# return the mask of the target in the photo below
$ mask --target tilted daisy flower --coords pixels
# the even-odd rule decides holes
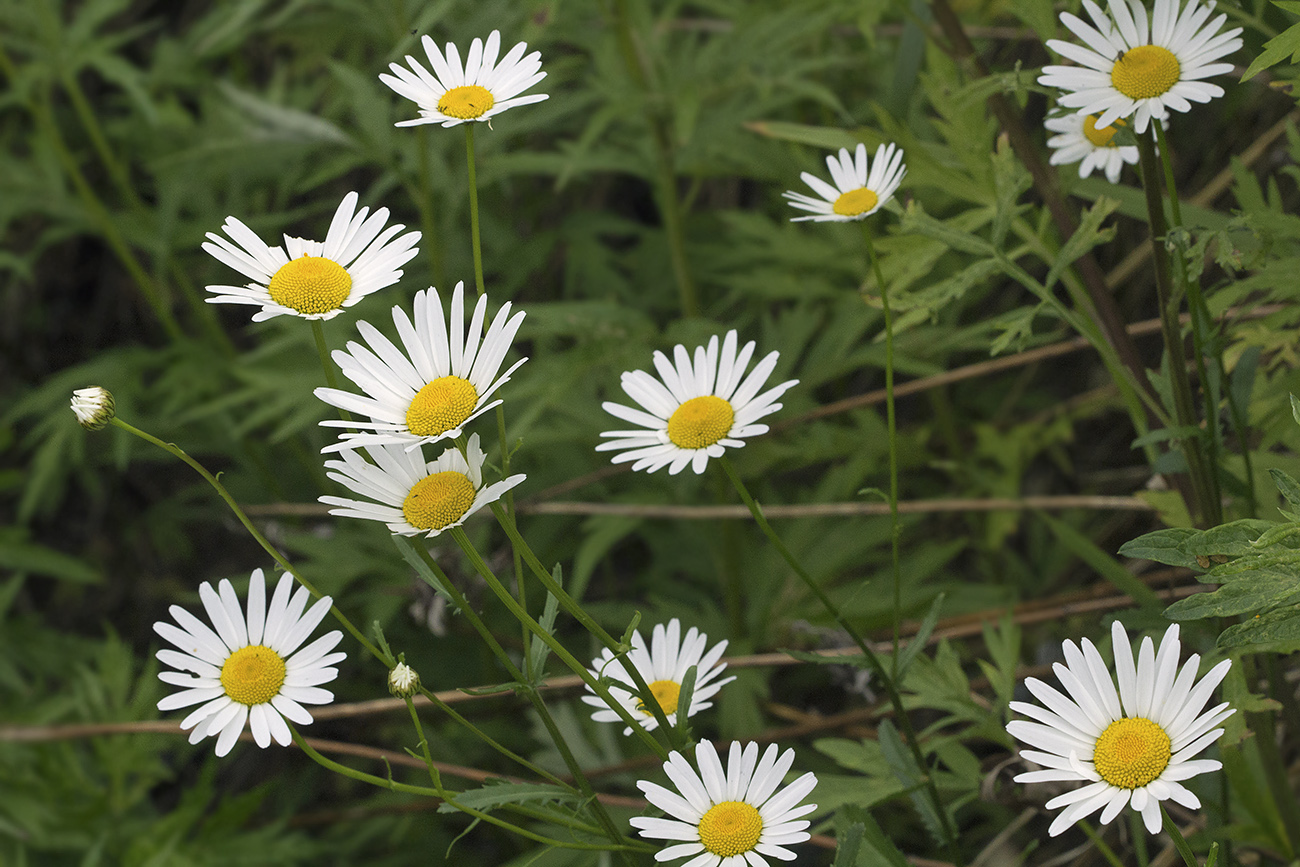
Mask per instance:
[[[1124,164],[1135,165],[1139,160],[1138,147],[1130,145],[1121,146],[1113,140],[1119,126],[1125,126],[1125,121],[1118,119],[1109,126],[1100,128],[1096,126],[1097,116],[1074,113],[1046,118],[1045,129],[1058,134],[1048,139],[1047,144],[1053,151],[1049,160],[1052,165],[1079,163],[1079,178],[1086,178],[1098,169],[1102,170],[1110,183],[1118,183]]]
[[[394,75],[380,74],[379,79],[397,93],[417,103],[421,115],[419,119],[397,122],[396,127],[439,122],[445,128],[471,121],[486,121],[512,107],[539,102],[548,98],[547,94],[518,95],[541,81],[547,74],[541,71],[540,53],[535,51],[525,57],[526,43],[517,43],[498,64],[500,32],[493,30],[485,44],[478,38],[473,39],[463,68],[456,45],[447,43],[445,56],[431,37],[424,35],[422,43],[433,70],[433,75],[413,56],[405,56],[409,69],[394,62],[389,65]]]
[[[632,469],[653,472],[667,465],[671,474],[677,474],[689,464],[697,474],[702,473],[710,457],[720,457],[727,448],[742,448],[744,438],[765,433],[769,427],[756,421],[782,408],[776,400],[799,380],[790,380],[758,394],[777,363],[780,354],[773,350],[741,381],[756,344],[752,340],[736,353],[737,335],[733,329],[726,334],[719,357],[717,336],[712,337],[706,347],[696,347],[693,362],[684,345],[676,345],[673,363],[659,350],[653,357],[660,379],[640,370],[622,373],[621,387],[644,411],[608,401],[602,404],[605,411],[645,429],[603,432],[601,436],[611,439],[596,446],[597,451],[620,450],[612,459],[614,463],[633,461]]]
[[[200,597],[212,626],[175,604],[168,610],[177,623],[155,622],[154,630],[178,650],[160,649],[156,658],[179,671],[162,671],[158,677],[164,682],[184,689],[157,702],[160,712],[201,705],[180,722],[181,729],[191,729],[189,743],[217,735],[216,756],[225,756],[229,752],[247,723],[258,746],[265,749],[272,739],[286,747],[293,740],[285,719],[304,726],[313,721],[303,704],[326,704],[333,701],[332,693],[319,687],[336,679],[338,672],[333,666],[345,658],[344,652],[331,652],[343,635],[336,629],[302,646],[332,606],[330,597],[322,597],[304,612],[310,593],[302,586],[293,594],[294,580],[287,572],[281,578],[267,607],[263,571],[252,571],[245,616],[230,581],[222,580],[217,591],[206,581],[199,586]]]
[[[368,322],[358,321],[358,329],[370,348],[349,341],[346,352],[337,349],[332,356],[343,374],[366,393],[362,396],[332,388],[319,387],[314,392],[323,402],[371,418],[371,422],[331,419],[320,422],[326,426],[362,428],[362,432],[341,434],[339,442],[322,450],[326,452],[371,445],[400,444],[408,447],[459,436],[464,424],[502,402],[487,400],[526,359],[519,360],[498,377],[497,373],[525,316],[522,311],[510,316],[511,304],[505,303],[483,335],[487,298],[481,295],[465,330],[463,283],[458,283],[452,295],[450,320],[446,320],[436,289],[416,293],[413,323],[398,306],[391,311],[405,354]]]
[[[260,306],[252,321],[262,321],[280,315],[292,315],[307,319],[330,319],[370,294],[397,282],[403,273],[400,267],[418,254],[419,232],[415,231],[393,238],[406,226],[398,224],[384,228],[390,212],[384,207],[368,217],[368,207],[356,212],[358,193],[350,192],[336,210],[324,243],[284,235],[284,247],[266,245],[248,226],[231,215],[222,228],[231,240],[209,232],[203,250],[255,281],[244,286],[208,285],[209,303],[230,303]]]
[[[1110,823],[1127,804],[1140,813],[1150,834],[1161,828],[1160,802],[1169,799],[1193,810],[1201,805],[1197,797],[1180,783],[1189,778],[1222,768],[1220,761],[1192,758],[1224,734],[1217,726],[1235,711],[1225,702],[1201,713],[1213,690],[1230,669],[1231,660],[1223,660],[1196,683],[1200,656],[1193,654],[1179,671],[1179,625],[1168,627],[1157,653],[1149,636],[1143,640],[1135,663],[1128,635],[1118,621],[1111,628],[1119,690],[1093,643],[1084,638],[1081,651],[1071,640],[1063,643],[1066,663],[1052,666],[1068,696],[1036,678],[1026,678],[1025,685],[1043,705],[1012,701],[1010,708],[1034,721],[1013,720],[1006,728],[1014,737],[1036,749],[1021,749],[1021,757],[1046,769],[1018,774],[1016,782],[1079,781],[1090,784],[1048,800],[1046,808],[1065,807],[1048,828],[1053,837],[1101,808],[1101,823]]]
[[[878,146],[868,172],[867,150],[865,144],[859,143],[853,156],[847,149],[840,149],[838,156],[827,156],[827,163],[834,185],[829,184],[809,172],[801,172],[801,177],[821,198],[789,190],[783,194],[794,208],[811,212],[813,216],[795,217],[791,221],[852,221],[864,219],[886,204],[894,194],[906,173],[902,150],[892,144]]]
[[[322,495],[319,501],[340,508],[330,509],[330,514],[385,522],[392,534],[435,536],[447,529],[461,525],[470,515],[499,498],[527,478],[519,473],[491,485],[483,486],[482,466],[486,458],[480,447],[478,433],[469,436],[465,456],[457,448],[448,448],[437,460],[426,463],[420,448],[410,449],[392,445],[367,447],[366,451],[376,463],[367,462],[353,449],[342,450],[342,460],[325,461],[328,477],[377,503]]]
[[[1111,17],[1106,15],[1093,0],[1083,0],[1093,25],[1068,12],[1061,13],[1061,22],[1085,43],[1086,47],[1059,40],[1047,40],[1047,46],[1080,66],[1045,66],[1037,82],[1067,91],[1057,102],[1087,115],[1097,115],[1096,127],[1106,128],[1119,118],[1132,117],[1136,133],[1146,133],[1151,117],[1163,117],[1167,110],[1187,112],[1192,102],[1205,103],[1224,94],[1223,88],[1203,80],[1232,71],[1232,64],[1212,62],[1242,48],[1241,27],[1218,33],[1227,16],[1223,14],[1207,23],[1214,7],[1213,0],[1204,5],[1195,0],[1180,8],[1180,0],[1156,0],[1150,22],[1141,0],[1108,0]]]
[[[799,804],[817,785],[815,774],[807,772],[777,793],[777,789],[796,757],[793,749],[780,754],[777,744],[770,744],[760,758],[758,743],[751,742],[743,748],[737,741],[731,744],[725,770],[713,745],[706,739],[695,750],[698,775],[681,752],[672,752],[663,769],[678,792],[644,780],[636,783],[651,803],[672,818],[634,817],[629,821],[645,838],[681,841],[656,853],[656,861],[691,858],[684,867],[768,867],[767,857],[790,862],[796,854],[785,846],[809,840],[809,821],[798,818],[816,810],[816,804]]]
[[[93,431],[104,429],[115,416],[115,402],[110,392],[101,387],[96,386],[74,390],[70,405],[79,424],[86,430]]]
[[[727,666],[720,661],[728,643],[725,639],[706,652],[707,636],[692,626],[682,640],[680,620],[673,618],[667,625],[655,624],[649,649],[639,631],[632,632],[632,648],[626,658],[645,681],[670,725],[676,725],[682,682],[689,668],[696,666],[696,677],[686,717],[712,706],[710,699],[726,684],[734,680],[734,676],[717,680]],[[592,674],[598,678],[605,675],[621,685],[610,685],[610,693],[639,720],[646,731],[654,730],[659,722],[638,696],[633,680],[621,660],[617,660],[607,647],[593,663]],[[591,717],[598,722],[616,722],[622,719],[604,700],[592,694],[582,696],[584,702],[600,709]],[[632,727],[625,727],[624,734],[632,734]]]

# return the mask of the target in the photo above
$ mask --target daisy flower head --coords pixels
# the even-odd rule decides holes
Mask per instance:
[[[1220,761],[1192,758],[1224,734],[1217,726],[1235,711],[1224,702],[1202,713],[1213,689],[1223,680],[1232,665],[1224,659],[1197,682],[1199,655],[1193,654],[1179,670],[1179,625],[1170,625],[1156,651],[1150,636],[1143,639],[1135,662],[1127,632],[1117,621],[1112,628],[1115,668],[1114,678],[1091,641],[1083,639],[1080,647],[1067,640],[1063,645],[1066,662],[1053,667],[1067,695],[1034,677],[1026,679],[1025,686],[1043,705],[1012,701],[1011,709],[1031,719],[1009,722],[1008,733],[1034,749],[1021,749],[1021,757],[1045,768],[1016,775],[1017,782],[1080,781],[1088,784],[1047,801],[1046,808],[1065,807],[1048,828],[1053,837],[1101,808],[1100,822],[1107,825],[1128,805],[1141,814],[1148,832],[1157,833],[1161,826],[1160,802],[1170,799],[1192,810],[1200,807],[1199,799],[1181,783],[1195,776],[1222,768]]]
[[[1124,120],[1118,119],[1108,126],[1098,128],[1096,115],[1073,113],[1056,115],[1045,120],[1046,129],[1057,134],[1048,139],[1047,145],[1053,150],[1049,161],[1053,166],[1079,163],[1079,178],[1086,178],[1098,169],[1102,170],[1111,184],[1118,183],[1124,164],[1135,165],[1139,160],[1138,147],[1131,145],[1120,146],[1114,139],[1119,128],[1126,125]]]
[[[285,314],[308,319],[330,319],[368,295],[397,282],[403,273],[400,267],[417,255],[421,233],[414,231],[395,237],[406,227],[400,223],[384,228],[390,212],[383,207],[370,216],[368,207],[357,211],[358,194],[350,191],[337,208],[323,243],[284,235],[284,246],[269,247],[245,223],[230,215],[222,228],[230,240],[210,231],[202,247],[209,254],[254,281],[244,286],[210,285],[205,288],[215,296],[205,299],[210,303],[237,303],[262,307],[251,319],[261,321]]]
[[[79,424],[88,431],[100,430],[107,426],[115,415],[115,402],[110,392],[101,387],[96,386],[74,390],[70,406]]]
[[[395,445],[370,446],[365,449],[375,463],[366,462],[354,449],[343,449],[342,460],[326,461],[327,477],[376,502],[328,496],[320,496],[320,502],[337,507],[328,511],[332,515],[383,521],[395,535],[433,537],[448,529],[461,525],[470,515],[499,498],[527,478],[521,473],[498,482],[484,486],[482,472],[485,456],[479,445],[478,433],[469,437],[464,455],[456,448],[447,448],[437,460],[426,463],[419,447],[413,449]]]
[[[472,121],[486,121],[510,108],[547,100],[548,94],[519,95],[545,78],[546,73],[541,71],[540,51],[525,55],[527,43],[519,42],[498,62],[501,32],[493,30],[485,43],[479,38],[473,39],[463,68],[456,45],[448,43],[444,54],[430,36],[424,35],[422,43],[433,70],[432,75],[415,57],[405,56],[409,68],[390,62],[393,75],[379,74],[380,80],[397,93],[415,102],[419,108],[421,118],[397,122],[396,126],[411,126],[438,122],[445,128]]]
[[[1060,20],[1086,45],[1081,46],[1060,40],[1047,40],[1047,46],[1079,66],[1044,66],[1038,83],[1067,91],[1057,101],[1086,115],[1097,115],[1095,127],[1108,128],[1116,119],[1132,117],[1136,133],[1145,133],[1152,117],[1162,118],[1168,110],[1188,112],[1192,102],[1205,103],[1224,94],[1223,88],[1205,81],[1209,77],[1230,72],[1233,64],[1213,62],[1242,48],[1241,27],[1218,33],[1226,18],[1225,13],[1208,22],[1215,3],[1191,0],[1183,7],[1180,0],[1156,0],[1150,22],[1142,0],[1109,0],[1109,16],[1092,0],[1082,0],[1092,24],[1066,11]]]
[[[827,156],[827,163],[834,186],[808,172],[801,173],[801,178],[820,198],[789,190],[783,194],[794,208],[810,212],[811,216],[795,217],[791,221],[855,221],[864,219],[874,213],[891,199],[906,173],[902,150],[892,143],[878,147],[869,165],[865,144],[859,143],[854,154],[842,148],[837,156]]]
[[[639,631],[632,632],[632,649],[625,657],[646,682],[670,725],[676,725],[682,682],[691,666],[696,666],[696,678],[689,705],[685,710],[687,718],[713,705],[709,700],[726,684],[734,680],[734,676],[718,680],[727,665],[719,661],[729,643],[725,639],[706,651],[708,637],[693,626],[682,640],[680,620],[674,618],[667,623],[654,625],[649,649]],[[658,721],[639,696],[623,661],[618,661],[607,647],[594,662],[591,672],[595,677],[609,677],[619,684],[610,686],[610,692],[650,732],[657,727]],[[598,722],[613,722],[623,719],[603,699],[592,694],[582,696],[584,702],[600,709],[591,718]],[[632,734],[632,727],[625,727],[624,735]]]
[[[153,630],[177,649],[159,649],[157,659],[176,670],[159,672],[161,681],[184,689],[157,702],[160,712],[201,705],[180,722],[181,729],[191,729],[189,743],[217,735],[216,756],[225,756],[229,752],[247,723],[258,746],[265,749],[272,739],[286,747],[292,740],[285,718],[302,726],[313,722],[303,704],[326,704],[334,700],[332,693],[319,687],[335,679],[339,673],[333,666],[345,658],[344,652],[331,652],[343,635],[336,629],[302,646],[332,606],[331,597],[323,597],[306,609],[310,593],[304,586],[293,592],[294,579],[287,573],[282,576],[267,607],[263,571],[259,568],[251,573],[246,610],[242,610],[232,584],[223,578],[217,591],[206,581],[198,589],[211,626],[177,605],[168,609],[176,623],[156,622]]]
[[[703,472],[709,458],[719,458],[727,448],[742,448],[744,438],[767,433],[768,426],[757,421],[782,408],[776,400],[799,380],[790,380],[759,393],[777,363],[779,352],[768,353],[746,377],[744,374],[756,345],[752,340],[737,352],[737,335],[734,330],[727,332],[719,354],[718,336],[694,350],[694,362],[683,344],[675,346],[673,362],[657,350],[653,359],[660,378],[640,370],[622,373],[622,390],[645,409],[637,409],[611,402],[601,404],[607,412],[644,429],[602,432],[609,441],[598,444],[596,451],[618,450],[613,463],[633,462],[632,469],[653,472],[668,465],[670,474],[677,474],[689,464],[698,475]]]
[[[397,306],[391,312],[405,354],[369,322],[358,321],[358,330],[370,348],[349,341],[346,351],[336,350],[332,357],[344,375],[366,393],[359,395],[333,388],[316,388],[315,395],[327,404],[369,417],[369,422],[332,419],[320,422],[325,426],[363,428],[361,432],[341,434],[339,442],[322,450],[326,452],[371,445],[399,444],[410,447],[460,435],[464,424],[502,402],[488,399],[526,359],[520,359],[498,377],[498,371],[525,316],[522,310],[510,316],[511,304],[505,303],[483,334],[488,298],[480,295],[466,331],[464,312],[464,285],[458,282],[452,295],[450,319],[445,318],[437,289],[422,290],[415,295],[414,322]]]
[[[647,781],[636,783],[650,802],[671,818],[633,817],[630,822],[644,838],[680,841],[656,853],[656,861],[691,858],[684,867],[768,867],[767,857],[790,862],[796,854],[785,846],[809,840],[809,821],[798,818],[816,810],[816,804],[799,804],[817,784],[816,776],[809,771],[778,792],[778,788],[795,759],[794,749],[780,753],[777,744],[770,744],[760,758],[758,743],[731,744],[725,770],[713,745],[707,740],[700,742],[695,751],[698,774],[680,752],[672,752],[663,768],[677,792]]]

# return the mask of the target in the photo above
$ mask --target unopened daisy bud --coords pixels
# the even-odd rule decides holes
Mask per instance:
[[[71,408],[81,426],[87,430],[94,431],[104,428],[115,415],[115,406],[112,394],[100,386],[75,390],[71,402]]]
[[[413,696],[420,689],[420,679],[418,673],[404,663],[399,663],[389,671],[388,686],[390,693],[397,697],[406,698]]]

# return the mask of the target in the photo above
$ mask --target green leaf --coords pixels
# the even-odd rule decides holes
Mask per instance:
[[[1118,199],[1107,197],[1099,197],[1090,209],[1084,212],[1079,226],[1058,252],[1044,281],[1044,287],[1050,290],[1064,271],[1078,259],[1095,246],[1110,241],[1115,236],[1115,228],[1101,229],[1102,223],[1113,214],[1120,204]]]
[[[842,128],[836,127],[824,127],[777,121],[751,121],[744,124],[747,129],[764,136],[776,139],[795,142],[829,150],[836,150],[846,148],[852,151],[862,139]]]
[[[884,757],[895,777],[908,791],[910,799],[936,844],[942,844],[944,837],[942,821],[924,788],[925,771],[917,766],[913,755],[904,743],[891,721],[884,718],[877,728],[878,740]]]
[[[1173,620],[1193,620],[1214,617],[1233,616],[1279,605],[1300,592],[1300,575],[1257,570],[1235,573],[1231,580],[1213,592],[1201,593],[1179,600],[1164,611],[1165,616]]]
[[[858,855],[865,827],[863,823],[858,822],[850,825],[848,829],[838,836],[838,845],[832,867],[856,867]]]
[[[1293,606],[1288,608],[1259,615],[1246,622],[1229,627],[1220,635],[1217,643],[1219,647],[1225,649],[1275,644],[1285,642],[1300,642],[1300,608]]]
[[[1138,449],[1146,446],[1173,440],[1189,440],[1197,438],[1204,433],[1200,427],[1192,425],[1178,425],[1154,430],[1134,439],[1130,445],[1131,449]]]
[[[929,216],[917,201],[913,200],[908,205],[903,215],[900,230],[904,232],[913,232],[940,241],[952,249],[984,257],[993,257],[997,251],[987,240]]]
[[[1200,534],[1200,530],[1179,527],[1159,530],[1143,535],[1124,544],[1118,551],[1119,555],[1137,559],[1144,559],[1167,565],[1196,569],[1200,567],[1195,555],[1190,554],[1183,550],[1183,544],[1190,538]]]
[[[1296,394],[1290,394],[1290,403],[1292,410],[1294,420],[1300,425],[1300,399],[1297,399]]]
[[[34,542],[27,541],[27,529],[19,527],[0,528],[0,568],[12,572],[40,575],[81,584],[99,583],[102,579],[100,573],[79,559]]]
[[[457,812],[458,806],[486,812],[501,805],[535,802],[562,802],[579,803],[582,798],[581,794],[565,787],[552,784],[514,783],[501,780],[488,780],[484,787],[454,794],[455,805],[444,803],[439,806],[438,812],[443,813]]]
[[[1268,530],[1280,526],[1276,523],[1257,519],[1243,519],[1215,527],[1190,537],[1183,543],[1183,550],[1190,554],[1204,557],[1225,556],[1239,556],[1254,553],[1258,550],[1251,544]]]
[[[1270,467],[1269,472],[1275,485],[1284,498],[1294,506],[1300,506],[1300,484],[1291,476],[1283,470]]]
[[[1037,512],[1038,516],[1045,522],[1059,542],[1114,585],[1117,589],[1126,594],[1143,607],[1156,610],[1164,606],[1159,597],[1147,586],[1088,538],[1063,522],[1045,513]]]
[[[1264,44],[1264,50],[1251,64],[1241,78],[1242,83],[1247,81],[1263,70],[1279,63],[1289,56],[1293,63],[1300,55],[1300,24],[1295,24]]]
[[[545,663],[551,651],[550,646],[535,636],[531,640],[529,647],[531,679],[537,684],[544,680],[544,671]],[[538,621],[540,625],[548,635],[554,635],[554,625],[558,610],[558,599],[548,591],[545,606],[542,614]],[[559,586],[563,587],[563,577],[561,565],[557,563],[553,569],[553,578]]]
[[[940,593],[933,601],[915,636],[900,651],[894,680],[901,681],[912,662],[925,647],[937,623],[945,594]]]

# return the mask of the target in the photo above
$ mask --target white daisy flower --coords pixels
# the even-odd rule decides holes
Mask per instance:
[[[769,426],[755,422],[782,408],[776,399],[799,380],[790,380],[758,394],[780,357],[775,350],[763,358],[742,382],[742,377],[756,345],[752,340],[736,353],[737,335],[733,329],[726,334],[719,357],[717,336],[711,337],[707,347],[696,347],[693,364],[685,346],[678,344],[674,351],[675,364],[657,350],[653,360],[661,379],[640,370],[622,373],[621,388],[646,411],[610,402],[601,404],[607,412],[646,429],[602,432],[601,436],[611,439],[598,445],[596,451],[621,450],[613,459],[614,463],[633,461],[632,469],[653,472],[666,465],[674,475],[690,464],[697,474],[702,473],[710,457],[720,457],[727,448],[742,448],[744,438],[767,432]]]
[[[339,507],[328,512],[332,515],[382,521],[393,534],[408,536],[423,534],[432,538],[447,529],[461,525],[470,515],[499,498],[527,478],[521,473],[490,485],[483,486],[482,467],[486,457],[480,448],[478,433],[469,436],[465,456],[457,448],[449,448],[435,461],[425,463],[421,448],[410,449],[392,445],[367,447],[366,451],[376,463],[367,462],[351,449],[343,449],[342,461],[325,461],[328,477],[378,503],[321,495],[320,502]]]
[[[304,726],[313,721],[303,704],[326,704],[333,701],[333,693],[318,687],[337,678],[338,672],[333,666],[345,658],[344,652],[330,653],[343,636],[337,629],[301,646],[331,608],[331,599],[324,596],[304,612],[310,593],[302,586],[291,596],[295,580],[287,572],[281,578],[267,608],[263,572],[260,568],[251,573],[246,616],[228,579],[220,581],[218,592],[206,581],[199,586],[200,597],[212,624],[211,628],[179,605],[168,609],[178,625],[156,621],[153,630],[179,650],[160,649],[156,658],[179,671],[159,672],[162,682],[185,688],[157,702],[160,712],[201,704],[180,723],[181,729],[192,729],[188,741],[193,744],[208,736],[217,735],[216,756],[224,756],[230,751],[247,722],[259,747],[266,748],[272,739],[286,747],[293,740],[285,719]]]
[[[389,65],[394,75],[380,74],[379,79],[397,93],[417,103],[422,118],[398,122],[397,127],[439,122],[445,128],[471,121],[486,121],[510,108],[547,100],[548,94],[517,95],[541,81],[547,74],[541,71],[540,52],[535,51],[525,57],[526,43],[517,43],[499,63],[500,33],[494,30],[485,43],[476,37],[472,42],[463,69],[456,45],[447,43],[445,56],[428,34],[422,38],[422,43],[433,70],[433,75],[416,59],[408,54],[405,58],[411,69],[395,63]]]
[[[1036,678],[1026,678],[1025,685],[1043,705],[1012,701],[1011,709],[1033,719],[1012,721],[1006,728],[1015,738],[1037,749],[1021,749],[1022,758],[1046,768],[1015,776],[1018,782],[1077,781],[1090,783],[1047,801],[1046,808],[1065,807],[1048,828],[1052,837],[1102,808],[1101,823],[1110,823],[1127,804],[1140,813],[1150,834],[1161,828],[1160,802],[1169,798],[1191,810],[1200,807],[1199,799],[1180,782],[1222,768],[1219,760],[1192,759],[1224,733],[1215,727],[1234,712],[1226,702],[1201,713],[1214,688],[1224,679],[1232,663],[1224,659],[1196,683],[1199,655],[1193,654],[1179,671],[1179,625],[1170,625],[1157,652],[1150,637],[1143,639],[1135,665],[1129,637],[1118,621],[1111,627],[1119,690],[1093,643],[1084,638],[1081,651],[1071,640],[1063,643],[1066,663],[1052,666],[1068,696]]]
[[[829,184],[811,173],[803,172],[800,176],[821,198],[813,197],[789,190],[783,194],[796,209],[812,212],[813,216],[795,217],[791,221],[854,221],[864,219],[875,212],[892,198],[906,172],[902,150],[892,143],[878,146],[869,171],[866,145],[859,142],[854,156],[846,149],[841,149],[837,157],[828,155],[827,162],[834,185]]]
[[[464,318],[464,285],[458,282],[452,296],[450,320],[445,319],[437,289],[422,290],[415,295],[414,324],[398,306],[391,311],[405,354],[368,322],[358,321],[358,329],[370,348],[349,341],[346,352],[337,349],[332,356],[343,375],[365,392],[364,396],[332,388],[319,387],[314,392],[323,402],[371,418],[370,423],[335,419],[320,422],[325,426],[362,428],[368,431],[341,434],[339,442],[322,450],[328,452],[361,446],[400,444],[407,447],[460,436],[464,424],[502,402],[487,400],[527,358],[518,360],[500,376],[496,375],[525,316],[522,311],[510,317],[511,303],[503,305],[483,336],[487,297],[480,295],[466,332]]]
[[[100,386],[74,390],[70,405],[79,424],[88,431],[102,430],[111,421],[115,414],[115,402],[110,392]]]
[[[369,207],[356,211],[358,194],[350,191],[337,208],[323,243],[284,235],[284,246],[269,247],[245,224],[231,215],[222,228],[231,240],[209,232],[203,250],[255,281],[244,286],[210,285],[205,288],[216,296],[205,299],[210,303],[230,303],[260,306],[252,321],[261,321],[280,315],[292,315],[307,319],[330,319],[373,292],[398,282],[403,273],[400,267],[419,253],[416,246],[422,235],[417,230],[393,239],[404,227],[401,223],[384,228],[390,212],[383,207],[367,218]]]
[[[647,684],[670,725],[676,725],[682,682],[689,667],[696,666],[696,679],[689,707],[686,712],[687,718],[713,705],[708,700],[735,676],[717,680],[727,666],[720,661],[728,643],[725,639],[706,652],[707,636],[692,626],[682,641],[680,620],[674,618],[666,625],[654,625],[649,649],[638,630],[631,637],[632,649],[627,655],[627,659]],[[593,663],[592,674],[598,678],[606,676],[624,685],[610,685],[610,692],[650,732],[657,727],[658,721],[640,699],[622,660],[617,660],[607,647]],[[591,718],[598,722],[616,722],[623,718],[602,699],[592,694],[581,697],[584,702],[600,709]],[[625,736],[633,732],[630,726],[624,729]]]
[[[1074,113],[1048,117],[1045,122],[1046,129],[1059,134],[1048,139],[1047,144],[1053,151],[1049,160],[1052,165],[1079,163],[1079,178],[1086,178],[1098,169],[1102,169],[1110,183],[1118,183],[1124,164],[1135,165],[1139,160],[1138,148],[1132,145],[1122,146],[1113,141],[1118,127],[1126,125],[1124,120],[1118,119],[1108,126],[1100,128],[1096,126],[1097,116]]]
[[[1047,46],[1080,66],[1045,66],[1037,82],[1068,91],[1057,100],[1062,105],[1098,117],[1095,126],[1105,128],[1119,118],[1132,117],[1136,133],[1145,133],[1152,117],[1163,117],[1167,110],[1187,112],[1191,102],[1205,103],[1224,94],[1223,88],[1203,80],[1232,71],[1232,64],[1212,62],[1242,48],[1241,27],[1217,34],[1227,17],[1223,14],[1206,24],[1214,7],[1213,0],[1204,5],[1195,0],[1180,8],[1179,0],[1156,0],[1149,27],[1147,13],[1140,0],[1109,0],[1110,17],[1092,0],[1082,0],[1093,25],[1068,12],[1060,14],[1063,24],[1085,43],[1086,47],[1055,39],[1046,41]]]
[[[636,783],[650,802],[673,818],[633,817],[629,821],[645,838],[681,841],[656,853],[655,861],[691,858],[683,867],[768,867],[766,856],[788,862],[796,856],[786,845],[808,841],[810,821],[798,819],[816,809],[816,804],[799,804],[818,783],[811,771],[777,792],[796,755],[791,748],[778,756],[779,747],[771,743],[760,759],[758,743],[731,744],[725,771],[711,742],[703,740],[695,750],[698,775],[682,754],[673,751],[663,768],[677,792],[647,781]]]

